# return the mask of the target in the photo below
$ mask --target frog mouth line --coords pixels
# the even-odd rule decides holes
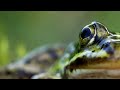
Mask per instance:
[[[69,79],[73,79],[71,78],[76,79],[95,79],[95,78],[97,79],[102,78],[100,79],[105,78],[109,78],[107,79],[114,78],[112,79],[116,78],[120,79],[120,69],[115,70],[111,69],[108,70],[104,69],[98,69],[100,70],[96,69],[78,69],[74,70],[72,73],[68,73],[71,75],[69,75]]]
[[[109,73],[109,75],[113,76],[113,73],[109,73],[110,72],[113,70],[113,71],[120,71],[120,66],[119,65],[120,65],[120,60],[106,60],[106,59],[103,59],[102,61],[97,59],[97,58],[96,61],[99,61],[99,63],[98,62],[95,62],[94,63],[92,62],[92,63],[81,64],[81,65],[80,64],[76,66],[76,65],[74,65],[75,63],[72,63],[70,66],[67,67],[69,69],[67,69],[67,72],[70,77],[75,77],[78,76],[81,77],[81,75],[87,75],[88,74],[88,75],[90,74],[93,73],[93,74],[96,74],[96,73],[106,73],[105,75],[107,75]],[[120,73],[117,74],[118,76],[120,76]],[[78,61],[80,60],[78,59]],[[108,73],[105,72],[108,72]]]

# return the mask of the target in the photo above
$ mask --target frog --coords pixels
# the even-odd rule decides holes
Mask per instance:
[[[51,45],[44,46],[39,49],[38,48],[33,51],[27,55],[23,58],[10,64],[5,67],[7,72],[11,73],[17,76],[19,77],[17,78],[26,78],[24,77],[31,79],[55,79],[68,79],[73,72],[75,73],[79,73],[75,71],[78,70],[80,74],[81,73],[81,69],[86,67],[89,65],[108,61],[115,57],[116,54],[115,53],[120,49],[116,47],[118,47],[120,43],[120,34],[111,32],[108,29],[108,28],[101,23],[96,21],[92,21],[91,23],[83,27],[80,31],[78,36],[78,40],[72,42],[68,45],[63,44]],[[120,57],[118,56],[117,57],[118,60]]]
[[[104,62],[114,57],[115,49],[119,46],[120,42],[120,35],[117,33],[111,33],[104,25],[99,22],[94,21],[84,27],[79,34],[79,38],[78,41],[70,43],[66,49],[64,54],[60,60],[55,64],[56,65],[49,70],[46,75],[46,73],[36,75],[31,78],[34,79],[46,77],[45,78],[50,75],[52,71],[53,76],[55,75],[61,77],[62,79],[66,79],[69,78],[69,74],[70,74],[74,71],[76,71],[76,69],[80,69],[80,67],[84,66],[90,64],[98,63],[100,62]],[[120,58],[119,56],[117,59]]]

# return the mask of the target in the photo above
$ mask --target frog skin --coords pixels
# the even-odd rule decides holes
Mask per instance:
[[[45,78],[51,78],[49,77],[56,78],[69,78],[69,74],[70,74],[74,71],[76,71],[76,69],[80,69],[80,67],[84,66],[84,65],[96,63],[103,62],[107,60],[108,60],[113,57],[115,52],[116,46],[117,45],[119,45],[120,41],[120,35],[118,34],[113,33],[109,32],[109,30],[102,24],[98,22],[95,21],[91,23],[90,24],[85,26],[81,31],[79,35],[79,40],[76,42],[71,43],[67,48],[63,56],[55,65],[56,66],[51,67],[49,71],[46,73],[36,75],[32,77],[32,79]],[[52,77],[54,76],[59,76],[57,77]]]
[[[61,48],[63,49],[59,48],[61,47],[53,48],[55,46],[50,46],[52,50],[55,50],[51,53],[52,52],[46,54],[50,57],[46,58],[47,62],[51,60],[53,64],[50,64],[43,72],[39,70],[37,70],[37,72],[33,73],[30,76],[31,79],[50,78],[69,78],[69,75],[74,71],[77,69],[81,69],[82,66],[89,64],[101,62],[108,60],[113,56],[116,50],[115,50],[117,45],[119,45],[120,41],[120,35],[115,33],[114,34],[110,32],[109,31],[104,25],[98,22],[95,21],[87,25],[80,31],[78,40],[75,42],[70,43],[68,46],[65,46]],[[15,70],[15,73],[17,70],[17,73],[22,71],[22,75],[25,72],[27,73],[23,75],[23,77],[28,76],[27,70],[26,71],[24,67],[28,66],[28,63],[35,62],[37,61],[35,57],[43,58],[42,57],[51,49],[45,47],[43,51],[42,50],[36,50],[39,51],[42,53],[39,53],[35,51],[37,53],[32,54],[34,53],[29,54],[24,58],[20,59],[19,62],[16,63],[16,62],[7,66],[7,70],[10,72]],[[60,55],[56,54],[59,51],[63,52]],[[57,57],[56,58],[52,58],[52,60],[50,58],[57,55]],[[41,65],[44,60],[45,59],[40,60],[42,61],[41,63]],[[58,51],[54,51],[57,49],[59,49]],[[36,68],[32,71],[35,71]],[[16,75],[20,76],[19,74]],[[39,62],[38,66],[40,64]],[[44,69],[41,67],[40,67],[40,68]],[[44,64],[47,65],[49,64]],[[44,51],[44,55],[43,53]],[[36,66],[36,64],[34,65]],[[33,68],[32,66],[31,68]]]

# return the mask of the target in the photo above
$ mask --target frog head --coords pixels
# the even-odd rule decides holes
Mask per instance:
[[[79,35],[79,38],[81,47],[83,47],[91,45],[98,42],[95,41],[98,41],[100,39],[107,38],[107,36],[112,35],[104,25],[98,22],[94,21],[84,27],[81,31]]]

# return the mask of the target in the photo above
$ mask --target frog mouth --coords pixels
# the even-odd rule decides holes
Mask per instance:
[[[117,72],[117,71],[119,72],[120,70],[120,57],[116,58],[116,56],[112,55],[114,56],[112,56],[108,58],[107,57],[105,58],[93,58],[89,59],[83,58],[79,58],[79,57],[74,60],[74,62],[71,62],[68,66],[67,64],[66,71],[66,72],[70,79],[71,78],[82,78],[82,76],[87,75],[91,76],[90,75],[91,73],[94,74],[93,78],[94,77],[96,77],[95,74],[96,75],[99,76],[98,78],[102,76],[109,75],[107,76],[111,76],[110,79],[111,77],[114,78],[114,74],[113,76],[114,73],[111,73],[112,70]],[[117,76],[120,77],[120,73],[118,73],[115,77]],[[110,77],[105,77],[108,78]],[[98,75],[99,74],[101,75]]]
[[[108,69],[110,70],[102,69],[97,70],[99,69],[80,69],[82,70],[78,69],[75,71],[73,71],[72,75],[71,73],[68,79],[120,79],[120,69],[115,70],[117,69]]]

